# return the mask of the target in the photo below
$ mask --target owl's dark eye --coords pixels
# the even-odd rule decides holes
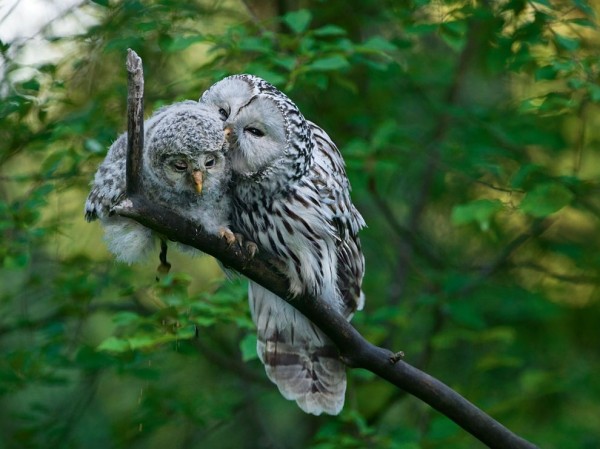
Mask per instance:
[[[205,161],[205,168],[212,168],[214,167],[216,163],[216,159],[213,157],[208,157]]]
[[[252,127],[248,127],[244,129],[246,131],[253,135],[257,137],[261,137],[265,135],[264,132],[259,129]]]
[[[229,114],[224,108],[220,108],[219,110],[219,114],[220,114],[222,120],[226,120],[229,116]]]
[[[177,160],[172,163],[173,168],[178,171],[181,172],[186,171],[188,167],[188,165],[185,161],[181,160]]]

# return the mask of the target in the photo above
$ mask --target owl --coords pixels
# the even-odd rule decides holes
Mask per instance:
[[[217,114],[195,101],[184,101],[158,109],[145,123],[144,144],[141,167],[141,187],[148,200],[170,207],[200,226],[207,232],[220,235],[232,243],[236,238],[229,229],[229,217],[232,206],[229,191],[231,171],[225,157],[227,145],[224,135],[222,122]],[[85,218],[89,221],[99,219],[104,229],[107,246],[117,259],[129,263],[145,258],[155,247],[159,237],[155,232],[133,220],[112,214],[111,209],[125,196],[126,180],[127,134],[123,133],[111,146],[104,161],[97,170],[85,207]]]
[[[361,287],[364,271],[364,259],[357,233],[366,224],[350,199],[350,186],[341,154],[326,132],[315,124],[305,119],[297,107],[288,97],[266,81],[252,75],[235,75],[217,82],[202,95],[200,102],[220,114],[230,147],[228,153],[232,171],[233,227],[263,250],[274,256],[289,281],[291,294],[309,293],[350,319],[355,311],[363,308],[364,296]],[[250,282],[249,289],[250,310],[258,332],[257,352],[269,376],[286,399],[295,400],[303,411],[313,414],[338,414],[343,407],[346,385],[345,368],[333,343],[311,322],[285,301],[256,283]]]

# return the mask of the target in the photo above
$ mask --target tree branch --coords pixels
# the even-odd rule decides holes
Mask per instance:
[[[128,128],[126,174],[126,190],[128,197],[141,191],[141,183],[138,175],[141,171],[142,151],[144,144],[144,83],[142,59],[132,50],[128,48],[126,66],[128,74],[128,95],[127,108],[128,116],[127,118]]]
[[[376,346],[367,341],[345,318],[325,302],[305,294],[294,297],[290,296],[287,279],[272,268],[268,255],[259,252],[253,259],[245,249],[237,245],[228,246],[225,240],[215,235],[209,235],[190,221],[164,206],[148,201],[140,191],[128,185],[128,198],[124,199],[114,211],[119,215],[136,220],[143,225],[154,230],[168,238],[196,248],[218,259],[224,264],[268,289],[291,304],[321,329],[338,347],[342,360],[350,367],[367,369],[427,403],[446,416],[491,448],[504,449],[533,449],[537,447],[513,433],[440,381],[402,361],[397,361],[391,351]],[[139,185],[139,174],[136,163],[140,161],[142,147],[134,142],[142,142],[140,137],[128,133],[128,173],[127,182],[132,182],[134,187]],[[143,120],[142,116],[130,114],[130,133],[141,132],[143,126],[135,120]],[[140,86],[130,86],[129,92],[140,92]],[[129,95],[129,101],[137,102],[140,98]],[[129,84],[137,82],[135,77],[129,76]],[[132,106],[127,111],[140,111]],[[141,58],[139,68],[141,74]]]

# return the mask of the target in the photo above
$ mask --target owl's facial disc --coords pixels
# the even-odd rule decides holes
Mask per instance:
[[[214,85],[201,96],[200,103],[209,107],[215,113],[219,116],[222,121],[226,121],[229,117],[238,113],[239,109],[249,101],[254,94],[252,86],[245,80],[240,78],[232,77],[222,80]]]
[[[273,99],[265,95],[257,95],[239,110],[237,114],[229,117],[224,126],[224,132],[230,144],[229,152],[233,171],[247,175],[255,173],[274,165],[284,156],[287,144],[286,133],[286,124],[282,113]]]

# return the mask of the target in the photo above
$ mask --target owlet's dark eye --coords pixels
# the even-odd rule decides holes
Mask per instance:
[[[173,168],[178,171],[181,172],[186,171],[188,167],[188,165],[185,161],[181,160],[177,160],[172,163]]]
[[[229,114],[224,108],[220,108],[219,110],[219,114],[220,114],[222,120],[226,120],[229,116]]]
[[[245,128],[245,132],[246,131],[253,135],[257,137],[261,137],[265,135],[263,131],[262,131],[257,128],[252,127],[249,127]]]
[[[205,168],[212,168],[214,167],[216,163],[216,159],[213,157],[208,157],[205,161]]]

